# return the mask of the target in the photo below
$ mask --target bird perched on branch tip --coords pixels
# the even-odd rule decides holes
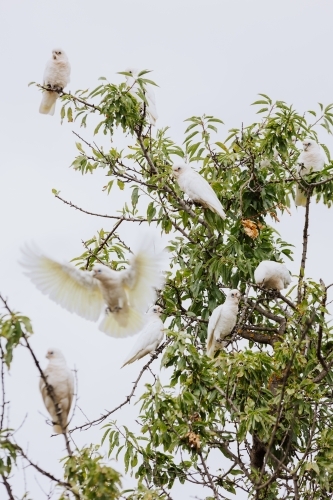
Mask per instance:
[[[43,79],[43,86],[49,88],[49,90],[43,90],[43,95],[39,110],[40,114],[45,114],[54,115],[56,102],[59,95],[58,92],[63,90],[70,81],[70,72],[71,68],[66,53],[61,49],[54,49],[52,52],[52,56],[46,66]]]
[[[131,351],[123,363],[122,367],[140,359],[150,353],[153,353],[161,343],[164,335],[164,325],[160,317],[162,310],[160,306],[155,305],[147,312],[147,321]]]
[[[207,355],[212,358],[213,358],[216,351],[222,347],[225,347],[226,343],[222,341],[230,335],[236,324],[241,293],[235,289],[230,291],[227,295],[225,302],[214,309],[209,319],[206,345]]]
[[[197,172],[185,163],[180,165],[174,165],[172,168],[172,172],[181,190],[186,193],[193,202],[197,202],[205,208],[207,208],[219,215],[223,219],[227,218],[222,206],[215,192],[208,182]]]
[[[54,432],[59,433],[65,432],[68,424],[68,417],[72,402],[74,391],[74,378],[72,372],[67,366],[66,361],[62,353],[59,349],[52,348],[47,351],[46,358],[49,358],[49,364],[43,372],[49,387],[49,392],[45,382],[41,376],[39,386],[43,401],[45,406],[52,419]]]

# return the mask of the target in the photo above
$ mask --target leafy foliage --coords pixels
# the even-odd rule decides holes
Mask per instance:
[[[311,200],[331,206],[333,189],[333,166],[327,146],[323,145],[327,158],[325,169],[300,179],[297,168],[299,153],[297,142],[309,137],[317,140],[318,125],[331,135],[333,124],[332,105],[319,105],[319,112],[311,110],[302,115],[283,101],[274,102],[264,93],[253,105],[258,107],[258,121],[245,127],[230,129],[222,140],[222,120],[213,116],[189,117],[182,146],[173,142],[166,127],[151,134],[146,117],[145,88],[152,83],[142,71],[138,79],[140,90],[137,100],[125,84],[101,83],[96,89],[80,91],[73,95],[63,93],[61,117],[85,127],[91,113],[101,120],[92,132],[95,136],[102,133],[112,138],[116,127],[120,128],[129,138],[128,148],[119,151],[113,142],[109,150],[81,137],[72,167],[83,175],[102,169],[107,176],[106,193],[114,189],[124,190],[124,207],[111,217],[117,221],[110,233],[101,229],[85,243],[85,251],[73,260],[81,267],[89,269],[98,260],[116,269],[123,265],[127,246],[116,230],[120,224],[146,223],[169,235],[170,265],[166,284],[157,301],[164,307],[168,330],[161,366],[170,376],[166,385],[157,375],[145,386],[136,418],[140,431],[130,429],[113,420],[105,423],[102,441],[108,448],[108,457],[124,461],[125,470],[138,480],[138,488],[120,493],[120,475],[105,464],[95,448],[85,448],[65,460],[65,477],[70,485],[69,491],[80,498],[118,498],[120,494],[130,499],[169,498],[176,480],[183,484],[190,482],[205,488],[206,499],[224,499],[245,490],[252,499],[315,499],[332,498],[333,413],[332,398],[333,335],[327,317],[327,296],[330,286],[305,279],[305,257],[301,263],[299,277],[287,296],[275,291],[261,289],[253,283],[254,270],[262,260],[285,261],[293,258],[292,248],[272,226],[293,204],[295,184],[299,184]],[[225,288],[239,288],[243,294],[238,320],[227,347],[210,359],[204,354],[208,320],[214,308],[225,301]],[[213,187],[227,214],[226,220],[187,199],[171,175],[171,166],[178,161],[189,161]],[[29,330],[22,316],[1,323],[7,354],[20,340],[21,323]],[[307,255],[307,230],[311,212],[308,202],[304,220],[303,257]]]

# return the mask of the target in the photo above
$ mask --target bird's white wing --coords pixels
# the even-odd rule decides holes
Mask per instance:
[[[21,263],[26,270],[25,273],[31,280],[39,290],[62,307],[83,317],[92,321],[96,321],[100,315],[104,302],[103,297],[98,282],[90,272],[82,271],[68,263],[62,264],[42,254],[39,249],[26,246],[23,250],[24,259]]]
[[[123,367],[128,364],[130,364],[137,360],[154,351],[163,339],[163,328],[164,326],[162,321],[158,319],[158,321],[156,320],[148,322],[140,334],[137,340],[129,354],[125,360],[122,366]]]
[[[149,305],[156,300],[156,289],[161,289],[164,284],[164,277],[162,273],[165,269],[167,264],[167,253],[163,250],[157,249],[153,239],[148,237],[142,241],[140,246],[136,253],[131,258],[129,267],[125,270],[120,272],[123,285],[126,289],[131,307],[135,307],[139,310],[146,310]]]
[[[207,355],[211,357],[215,356],[214,355],[215,349],[215,335],[214,335],[219,318],[223,308],[222,304],[214,309],[209,319],[207,337],[206,345]]]
[[[195,194],[194,200],[196,200],[209,208],[221,216],[224,220],[226,217],[225,213],[221,204],[215,192],[208,182],[197,172],[191,169],[188,173],[188,182],[189,190]],[[188,193],[190,197],[192,196]]]

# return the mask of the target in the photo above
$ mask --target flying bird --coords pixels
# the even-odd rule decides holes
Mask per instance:
[[[52,56],[46,66],[43,79],[43,86],[51,89],[46,91],[44,89],[39,111],[42,114],[54,115],[56,102],[58,96],[58,92],[63,90],[70,81],[70,72],[71,68],[67,56],[63,50],[59,49],[54,49],[52,52]]]
[[[215,192],[209,184],[201,175],[186,164],[172,166],[173,175],[177,181],[180,189],[188,195],[191,200],[200,204],[205,208],[207,208],[219,215],[223,220],[227,217],[220,202]]]
[[[148,320],[146,324],[139,335],[139,337],[123,364],[122,367],[140,359],[150,353],[153,353],[162,341],[164,334],[164,325],[160,317],[162,311],[161,307],[155,305],[147,312]]]
[[[241,295],[238,290],[235,289],[230,291],[227,295],[225,302],[214,309],[210,317],[208,325],[208,330],[206,346],[207,354],[209,357],[213,358],[215,353],[220,347],[224,347],[225,345],[224,339],[229,336],[236,324],[238,312],[239,303]]]
[[[52,386],[52,393],[53,399],[49,394],[44,380],[40,377],[39,385],[40,391],[46,408],[52,419],[54,433],[63,433],[63,429],[65,431],[68,424],[68,417],[70,410],[74,392],[74,378],[72,372],[67,366],[66,361],[62,353],[59,349],[52,348],[47,351],[46,358],[50,359],[47,367],[43,372],[47,380],[48,385]],[[60,412],[60,416],[57,412],[56,404]]]
[[[325,158],[321,148],[318,143],[311,139],[307,138],[303,142],[303,150],[298,159],[298,174],[302,177],[306,176],[312,172],[316,172],[321,171],[324,167],[325,162]],[[306,206],[307,198],[304,192],[300,186],[296,184],[295,206]]]
[[[279,291],[287,287],[291,282],[291,277],[289,272],[287,268],[284,264],[273,261],[267,261],[265,260],[260,263],[254,272],[255,282],[261,286],[265,288],[270,288],[279,290]]]
[[[147,101],[146,106],[146,111],[149,121],[151,125],[155,126],[157,121],[158,117],[156,106],[155,94],[152,88],[148,88],[146,84],[143,92]],[[141,99],[137,93],[141,88],[137,81],[139,77],[140,70],[131,67],[126,69],[125,72],[130,74],[130,76],[127,75],[126,78],[127,84],[130,89],[130,92],[132,96],[141,101]]]
[[[23,248],[24,260],[20,263],[25,267],[26,273],[40,291],[64,308],[92,321],[97,321],[105,305],[107,306],[104,317],[99,326],[100,330],[113,337],[124,337],[133,335],[141,329],[145,322],[145,311],[150,304],[156,300],[156,289],[162,289],[164,280],[162,275],[166,262],[166,251],[155,249],[154,240],[148,237],[141,244],[135,254],[130,257],[130,264],[126,269],[118,271],[113,270],[105,265],[95,265],[91,271],[82,271],[70,263],[61,263],[42,254],[39,249],[27,247]]]

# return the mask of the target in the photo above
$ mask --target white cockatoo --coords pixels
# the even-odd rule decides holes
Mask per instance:
[[[180,165],[174,165],[172,168],[174,176],[181,190],[187,194],[191,200],[200,204],[205,208],[207,208],[219,215],[223,219],[227,218],[222,206],[216,194],[210,185],[201,175],[186,164],[182,164]]]
[[[61,49],[54,49],[52,52],[52,56],[46,66],[43,79],[43,86],[51,89],[47,91],[43,91],[42,99],[39,110],[40,114],[45,114],[54,115],[56,102],[58,96],[58,92],[64,89],[70,80],[70,72],[71,68],[66,53]]]
[[[39,385],[40,391],[46,408],[52,419],[54,432],[61,433],[65,430],[68,424],[68,417],[70,410],[74,392],[74,378],[72,372],[67,366],[66,361],[62,353],[59,349],[52,348],[47,351],[46,358],[50,359],[47,368],[43,372],[49,385],[52,386],[52,395],[54,399],[49,395],[44,379],[40,378]],[[56,404],[61,412],[60,417],[57,413]]]
[[[155,304],[147,313],[147,321],[131,351],[124,362],[122,367],[135,361],[140,359],[150,353],[153,353],[162,341],[164,334],[164,325],[160,317],[162,310],[163,309]]]
[[[272,162],[272,160],[270,159],[264,159],[259,163],[259,167],[262,168],[266,168],[270,166]],[[273,149],[273,158],[271,158],[275,161],[279,160],[278,159],[279,154],[275,146]]]
[[[262,261],[258,266],[254,272],[255,283],[265,288],[270,288],[279,290],[279,291],[287,287],[291,282],[291,277],[289,272],[287,268],[284,264],[273,261]]]
[[[230,291],[227,295],[225,302],[214,309],[209,319],[206,345],[207,355],[213,359],[216,350],[225,345],[223,341],[232,331],[236,324],[241,293],[236,289]]]
[[[321,171],[324,167],[325,161],[325,157],[321,148],[320,145],[313,140],[308,138],[303,141],[303,150],[300,155],[298,159],[298,174],[302,177],[306,176],[312,172],[316,172]],[[306,206],[307,197],[304,192],[298,184],[296,187],[295,206]]]
[[[91,271],[82,271],[70,263],[61,263],[44,255],[37,249],[26,247],[23,251],[25,259],[21,263],[26,269],[26,273],[37,288],[57,303],[66,309],[92,321],[97,321],[106,303],[105,315],[98,329],[113,337],[124,337],[133,335],[141,329],[145,322],[145,311],[150,304],[156,300],[156,290],[163,287],[163,273],[167,259],[165,250],[154,250],[154,241],[148,236],[141,244],[135,254],[130,257],[130,264],[126,269],[118,271],[113,270],[105,265],[95,265]]]
[[[145,87],[143,92],[147,101],[146,106],[146,111],[149,121],[151,125],[155,126],[158,118],[155,96],[154,92],[150,85],[148,88],[146,83]],[[137,93],[141,88],[137,81],[136,81],[139,77],[140,69],[130,67],[125,70],[126,73],[130,73],[131,76],[126,75],[126,81],[131,93],[137,100],[141,100]],[[145,74],[141,77],[144,78]]]

